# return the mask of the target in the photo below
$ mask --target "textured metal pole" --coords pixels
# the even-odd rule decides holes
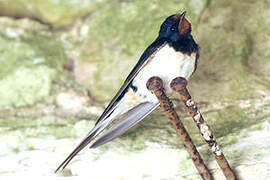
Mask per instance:
[[[147,83],[147,87],[150,91],[154,93],[160,102],[161,105],[170,119],[177,132],[179,133],[181,139],[184,146],[190,155],[194,163],[202,178],[202,179],[207,180],[213,180],[213,178],[210,173],[203,161],[200,155],[192,141],[183,124],[180,120],[176,112],[173,107],[173,105],[169,98],[166,95],[164,91],[163,86],[162,80],[158,77],[153,77],[149,79]]]
[[[237,179],[229,164],[217,143],[210,129],[209,125],[207,125],[194,102],[191,97],[186,87],[187,85],[187,81],[185,78],[179,77],[174,79],[171,83],[171,87],[172,89],[180,94],[182,100],[188,109],[188,110],[197,126],[199,128],[200,132],[204,139],[207,143],[215,158],[218,164],[222,170],[227,180],[235,180]]]

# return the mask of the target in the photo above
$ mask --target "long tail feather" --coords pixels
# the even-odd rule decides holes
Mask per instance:
[[[89,147],[91,148],[95,148],[108,142],[121,135],[127,131],[129,129],[138,123],[145,117],[149,114],[157,107],[158,107],[159,103],[153,103],[147,102],[145,103],[139,104],[139,105],[127,112],[123,118],[113,127],[105,134],[101,137],[94,143]]]
[[[56,172],[65,168],[74,157],[85,147],[99,134],[115,119],[116,114],[113,115],[108,117],[106,120],[99,122],[81,142],[72,152],[60,165],[55,171]]]
[[[72,152],[60,165],[55,171],[55,173],[61,169],[61,170],[65,168],[74,157],[86,146],[90,143],[93,138],[94,134],[87,136]]]

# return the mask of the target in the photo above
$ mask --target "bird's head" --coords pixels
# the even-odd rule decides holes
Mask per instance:
[[[168,17],[163,23],[160,28],[159,36],[162,38],[167,38],[172,41],[177,41],[183,37],[190,35],[191,31],[191,25],[187,19],[185,17],[186,11],[181,14],[175,14]]]

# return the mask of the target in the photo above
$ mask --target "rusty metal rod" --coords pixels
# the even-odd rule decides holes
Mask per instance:
[[[180,120],[176,112],[173,107],[173,105],[169,98],[166,95],[164,91],[163,84],[162,80],[158,77],[153,77],[149,79],[147,83],[147,87],[150,91],[154,93],[160,102],[161,105],[170,119],[177,132],[179,133],[181,139],[184,146],[190,155],[192,159],[194,164],[203,180],[213,180],[213,178],[203,161],[200,155],[192,141],[183,124]]]
[[[211,131],[209,126],[205,121],[194,102],[186,87],[187,85],[187,81],[186,79],[181,77],[176,77],[171,83],[171,87],[172,89],[180,94],[182,100],[188,109],[189,112],[197,126],[201,134],[208,145],[214,156],[223,173],[227,180],[235,180],[237,179],[229,164],[224,155],[222,151],[218,145]]]

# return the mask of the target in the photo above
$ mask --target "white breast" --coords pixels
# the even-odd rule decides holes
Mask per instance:
[[[147,95],[149,98],[151,93],[147,90],[146,85],[146,83],[150,77],[156,76],[160,77],[163,81],[164,87],[166,91],[166,93],[171,93],[172,91],[170,87],[170,83],[174,78],[179,77],[183,77],[187,79],[190,77],[194,70],[195,66],[195,61],[196,57],[195,54],[190,55],[192,56],[186,55],[180,52],[176,52],[173,47],[171,47],[167,44],[166,44],[155,54],[145,67],[142,68],[142,69],[133,80],[133,84],[138,87],[138,94],[143,95],[141,96]],[[152,100],[156,101],[156,96],[155,98],[153,94],[151,97]]]

